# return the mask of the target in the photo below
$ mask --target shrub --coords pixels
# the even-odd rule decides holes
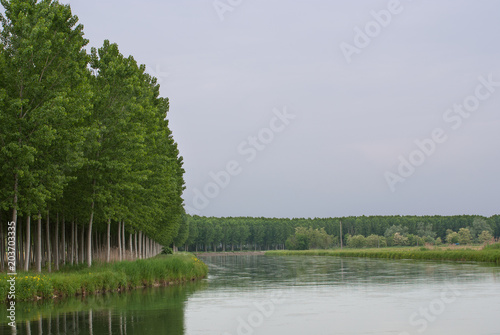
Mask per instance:
[[[365,247],[367,242],[365,237],[362,235],[358,235],[352,236],[348,235],[347,240],[347,246],[351,248],[361,248]]]
[[[318,229],[299,227],[295,228],[295,234],[291,236],[286,240],[285,245],[287,249],[292,250],[306,250],[310,248],[317,249],[324,249],[330,247],[333,241],[333,237],[327,234],[324,228]]]
[[[446,242],[449,244],[453,244],[458,243],[459,237],[458,233],[456,232],[450,231],[452,232],[447,232],[446,238]]]
[[[472,241],[472,236],[469,229],[465,228],[460,228],[459,232],[458,233],[458,243],[459,243],[463,245],[470,244]]]
[[[161,254],[168,255],[173,254],[173,252],[172,248],[171,248],[167,246],[166,246],[162,248],[162,250]]]
[[[383,246],[380,240],[384,239],[384,240],[386,239],[377,235],[372,234],[366,238],[366,246],[372,248],[384,247]]]
[[[482,231],[480,235],[479,233],[478,240],[479,242],[484,244],[485,243],[489,243],[493,241],[494,239],[492,235],[489,231]]]
[[[405,246],[409,245],[409,241],[408,237],[406,237],[398,233],[395,233],[393,237],[393,245],[396,246]]]

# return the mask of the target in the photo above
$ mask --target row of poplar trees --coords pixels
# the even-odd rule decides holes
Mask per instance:
[[[342,233],[342,241],[347,241],[348,236],[362,235],[366,237],[373,235],[392,237],[397,231],[403,235],[409,234],[420,237],[438,238],[445,242],[450,230],[457,232],[462,228],[469,228],[473,238],[477,237],[481,232],[486,231],[498,240],[500,236],[500,215],[486,217],[475,215],[435,216],[356,216],[331,218],[292,218],[236,217],[212,217],[192,216],[188,215],[186,228],[182,226],[182,233],[173,241],[180,247],[182,243],[185,251],[218,251],[249,249],[254,250],[285,249],[286,239],[295,234],[296,228],[301,227],[321,231],[322,227],[327,234],[333,237],[333,243],[340,246],[340,237]]]
[[[160,97],[158,81],[145,72],[145,66],[137,64],[133,57],[123,57],[116,45],[105,41],[103,46],[88,53],[82,26],[69,7],[52,0],[0,0],[5,12],[1,17],[0,46],[0,228],[0,262],[3,271],[7,260],[7,224],[16,222],[17,265],[25,270],[58,267],[62,263],[86,262],[90,266],[94,257],[109,261],[111,250],[118,251],[120,259],[152,256],[160,251],[160,245],[171,245],[183,220],[184,211],[181,197],[184,187],[182,161],[166,119],[169,104],[168,99]]]

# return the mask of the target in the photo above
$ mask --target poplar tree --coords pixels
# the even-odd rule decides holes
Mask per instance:
[[[0,0],[6,12],[1,18],[2,28],[0,35],[2,46],[2,128],[0,139],[2,146],[0,161],[2,161],[2,208],[12,209],[12,220],[17,222],[18,212],[28,216],[35,212],[39,213],[47,211],[48,202],[57,200],[68,181],[67,172],[79,163],[81,139],[79,127],[83,118],[88,111],[91,92],[88,83],[87,56],[84,47],[88,42],[83,37],[83,26],[77,24],[78,18],[72,15],[69,6],[60,4],[56,1]]]

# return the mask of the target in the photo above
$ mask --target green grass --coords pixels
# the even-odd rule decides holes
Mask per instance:
[[[498,247],[486,248],[482,250],[460,249],[450,250],[452,249],[430,249],[415,247],[411,248],[393,248],[371,249],[350,249],[310,250],[297,251],[293,250],[271,251],[266,252],[266,255],[288,256],[293,255],[316,256],[358,257],[373,258],[400,259],[431,260],[463,261],[470,262],[483,262],[494,263],[500,266],[500,250]]]
[[[493,243],[495,244],[490,244],[484,247],[484,249],[489,250],[500,250],[500,243]]]
[[[26,273],[18,273],[16,280],[16,301],[25,301],[59,297],[94,294],[112,291],[121,291],[139,287],[162,285],[185,282],[205,277],[208,271],[208,267],[193,255],[186,253],[166,256],[162,255],[151,259],[132,261],[125,261],[109,264],[96,264],[91,267],[66,267],[59,272],[38,274],[30,272]],[[8,277],[4,274],[0,274],[0,302],[6,302],[9,288]]]

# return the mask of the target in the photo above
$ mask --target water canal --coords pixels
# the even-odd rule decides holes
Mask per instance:
[[[259,334],[298,334],[455,334],[500,334],[497,318],[500,314],[500,267],[444,262],[405,261],[330,257],[230,256],[209,256],[201,258],[209,265],[209,277],[203,281],[174,287],[144,289],[122,294],[116,293],[92,297],[67,299],[59,302],[19,304],[17,318],[17,334],[118,334],[123,335],[142,334],[208,335]],[[13,330],[2,321],[0,334],[13,334]]]

